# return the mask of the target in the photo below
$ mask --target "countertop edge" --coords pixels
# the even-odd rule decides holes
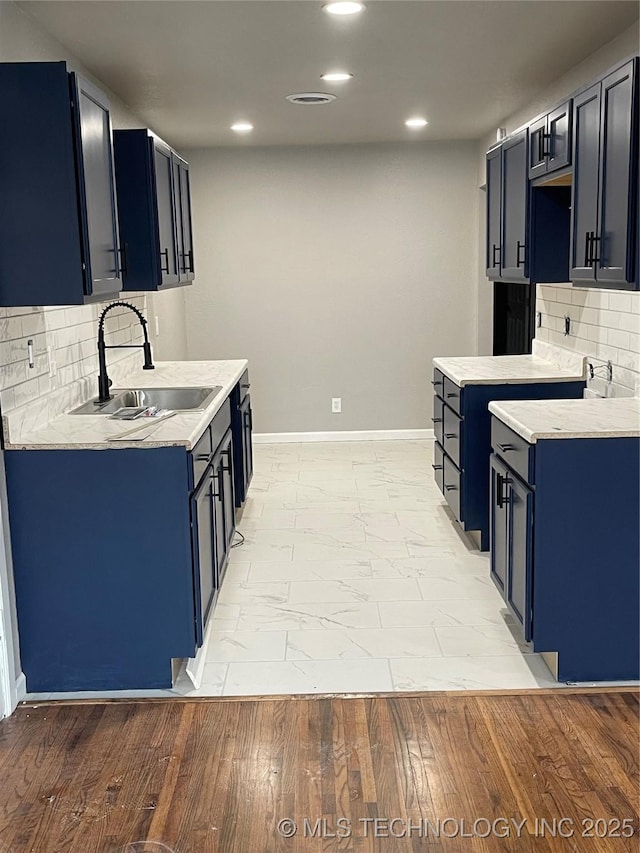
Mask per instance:
[[[616,429],[595,431],[586,429],[581,431],[576,430],[558,431],[532,430],[520,421],[500,409],[500,404],[496,402],[490,402],[488,407],[491,414],[523,438],[530,444],[534,444],[540,440],[592,439],[640,438],[640,429]]]
[[[95,442],[53,442],[31,443],[24,441],[12,442],[7,440],[2,447],[4,451],[91,450],[149,449],[169,447],[184,447],[186,451],[192,450],[204,433],[205,429],[215,417],[222,407],[249,364],[247,359],[218,360],[237,362],[237,366],[221,390],[207,408],[198,412],[200,419],[185,439],[153,439],[127,442],[123,441],[110,441],[106,438]],[[125,378],[117,384],[125,386],[132,383]],[[60,416],[60,420],[70,416],[66,414]],[[126,424],[122,422],[122,431],[126,430]],[[188,410],[179,414],[189,414]],[[192,409],[191,414],[197,414]],[[51,424],[55,423],[56,419]]]
[[[462,378],[450,367],[446,365],[449,357],[437,357],[432,359],[432,364],[457,386],[462,388],[468,385],[504,385],[527,384],[546,384],[561,381],[586,381],[586,366],[580,373],[560,367],[544,359],[537,359],[541,364],[549,367],[549,376],[534,376],[518,378],[499,376],[488,378]],[[490,358],[486,356],[477,358]],[[476,358],[472,356],[467,358]]]

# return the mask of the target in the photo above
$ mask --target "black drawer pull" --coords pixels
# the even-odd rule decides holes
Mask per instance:
[[[444,465],[440,465],[432,464],[431,468],[432,467],[435,470],[442,470],[444,469]]]
[[[443,381],[442,380],[436,381],[437,380],[432,380],[431,383],[434,387],[441,386],[443,385]]]
[[[525,259],[523,257],[521,260],[521,252],[525,252],[525,244],[517,240],[517,249],[516,266],[519,267],[525,263]]]
[[[510,481],[509,476],[504,476],[497,472],[496,473],[496,504],[498,508],[503,508],[504,504],[507,499],[507,495],[505,492],[505,487],[509,485]]]
[[[594,233],[591,240],[592,253],[590,259],[592,265],[599,264],[601,261],[600,257],[597,251],[597,244],[601,243],[601,238]]]
[[[249,383],[245,384],[241,384],[241,388],[245,389],[249,389],[251,386],[251,384]]]
[[[211,452],[206,454],[199,454],[195,457],[197,462],[198,461],[204,461],[208,460],[211,456]]]
[[[454,485],[446,485],[446,483],[444,487],[446,491],[454,490],[458,490],[458,487]]]
[[[496,252],[500,253],[500,246],[493,243],[492,250],[492,267],[500,267],[500,258],[498,253],[498,258],[496,261]]]
[[[166,259],[166,269],[161,263],[161,272],[166,273],[170,273],[169,262],[169,252],[168,248],[160,252],[161,258],[164,256]]]
[[[446,395],[447,398],[458,398],[459,396],[459,394],[454,392],[448,392]]]
[[[499,450],[506,453],[507,452],[514,451],[518,449],[513,445],[511,444],[502,444],[498,443],[497,446]]]
[[[443,422],[443,418],[438,418],[432,417],[431,420],[434,423],[439,423]]]
[[[454,438],[458,438],[458,434],[452,433],[445,433],[445,438],[451,439]]]

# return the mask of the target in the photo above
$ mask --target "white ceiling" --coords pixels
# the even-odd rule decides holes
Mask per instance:
[[[215,0],[171,2],[151,0],[29,2],[19,3],[129,105],[152,129],[179,147],[249,144],[263,145],[376,142],[416,139],[474,139],[482,137],[564,72],[618,34],[638,17],[638,2],[563,0],[458,0],[368,0],[367,10],[355,17],[336,18],[321,12],[322,0]],[[330,91],[339,97],[330,105],[315,107],[290,105],[284,96],[297,91]],[[336,68],[351,71],[356,79],[344,84],[326,84],[319,74]],[[228,127],[237,120],[251,120],[256,130],[240,140]],[[428,129],[409,132],[403,121],[416,113],[429,119]]]

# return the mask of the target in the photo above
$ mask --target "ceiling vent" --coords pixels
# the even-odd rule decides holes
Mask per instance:
[[[332,94],[312,92],[292,94],[286,96],[286,100],[294,104],[309,105],[320,105],[329,103],[335,100],[336,96]]]

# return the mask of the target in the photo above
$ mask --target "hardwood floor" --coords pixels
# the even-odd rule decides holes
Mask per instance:
[[[0,723],[0,853],[101,853],[112,852],[238,853],[336,851],[356,853],[408,851],[594,851],[638,851],[638,778],[639,693],[630,689],[611,691],[535,691],[524,694],[435,694],[359,697],[232,699],[22,705],[11,718]],[[298,831],[291,839],[277,833],[280,820],[295,819]],[[634,838],[612,837],[626,834],[632,825]]]

